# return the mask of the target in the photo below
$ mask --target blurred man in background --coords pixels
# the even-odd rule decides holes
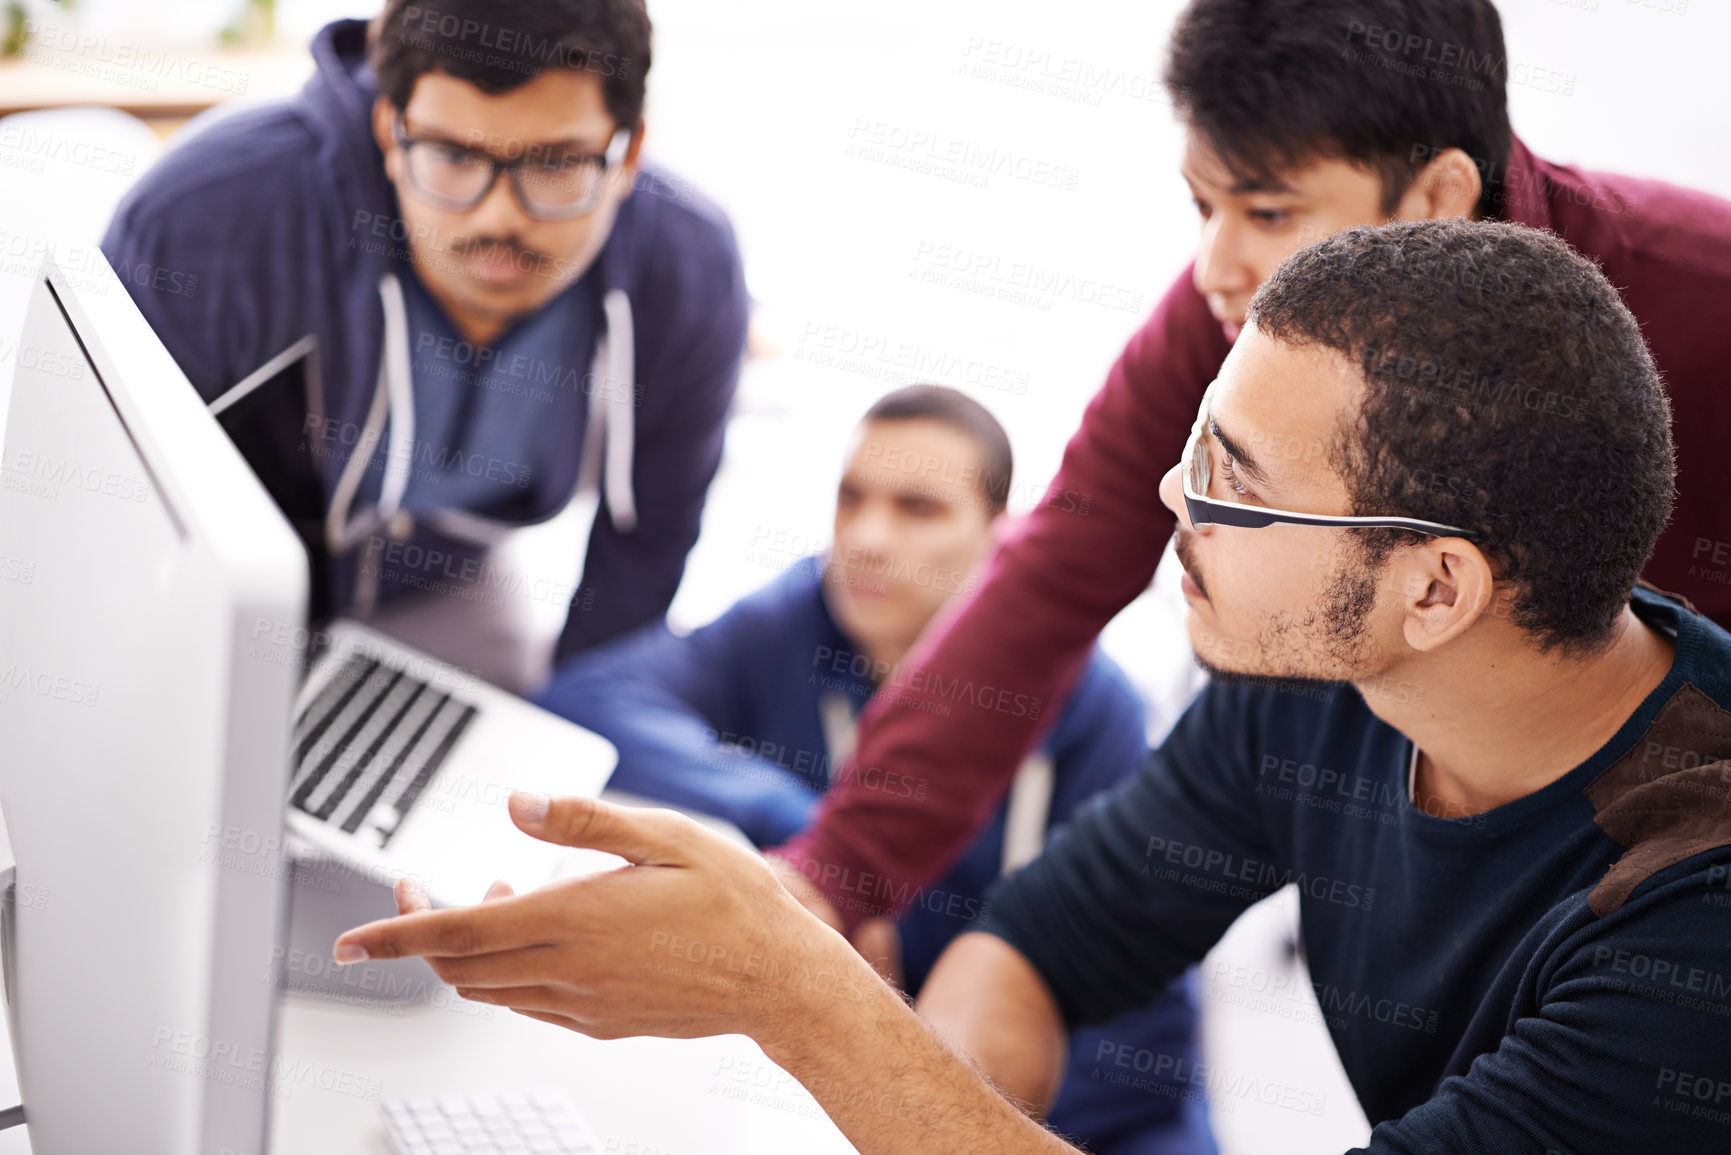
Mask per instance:
[[[569,660],[556,674],[539,703],[612,740],[620,754],[611,786],[731,820],[759,846],[776,844],[803,828],[852,747],[854,717],[871,696],[903,693],[903,658],[946,605],[964,599],[990,548],[1011,486],[1012,454],[1006,433],[986,408],[952,388],[916,384],[889,394],[870,407],[854,434],[837,492],[833,544],[827,555],[792,559],[784,574],[690,635],[676,636],[659,624]],[[847,901],[854,912],[871,916],[901,906],[896,957],[877,960],[915,994],[946,945],[989,913],[984,894],[999,877],[1031,860],[1083,802],[1135,773],[1146,747],[1144,708],[1120,669],[1096,648],[1068,698],[1054,707],[1047,737],[1022,763],[1009,798],[941,881],[912,894],[881,894],[874,880],[855,880]],[[1198,1063],[1195,1010],[1182,978],[1148,1005],[1070,1037],[1067,1080],[1052,1113],[1053,1125],[1103,1155],[1207,1155],[1213,1151],[1203,1089],[1180,1076]],[[1009,715],[1035,708],[988,680],[946,688],[947,709],[987,707]],[[931,784],[856,766],[862,785],[921,802]],[[1146,1086],[1108,1080],[1101,1055],[1147,1055]]]

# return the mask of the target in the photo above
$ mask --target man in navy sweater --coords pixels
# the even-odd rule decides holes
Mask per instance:
[[[392,0],[375,22],[341,21],[324,28],[311,47],[318,71],[294,100],[206,117],[137,184],[117,212],[102,245],[147,319],[205,400],[213,402],[265,367],[270,383],[249,401],[237,441],[314,556],[313,614],[367,613],[420,595],[437,619],[495,600],[500,618],[569,606],[556,653],[566,655],[662,617],[678,585],[716,466],[744,342],[747,300],[732,230],[720,212],[682,182],[639,166],[651,24],[640,0]],[[587,543],[586,560],[558,572],[506,574],[493,551],[514,532],[569,509],[573,551]],[[311,344],[316,355],[270,376]]]
[[[1731,636],[1683,602],[1636,585],[1674,499],[1669,405],[1637,322],[1600,270],[1553,235],[1513,224],[1452,220],[1348,229],[1292,256],[1261,287],[1160,495],[1176,517],[1192,643],[1219,674],[1132,779],[1084,807],[1036,861],[999,887],[989,925],[956,939],[927,980],[917,1017],[838,936],[776,884],[769,865],[671,813],[633,813],[584,799],[514,796],[518,826],[549,841],[617,851],[639,867],[443,912],[400,887],[401,916],[346,933],[334,947],[338,961],[420,954],[461,991],[593,1035],[746,1033],[808,1089],[862,1153],[1070,1151],[1034,1120],[1061,1078],[1063,1032],[1141,1004],[1205,952],[1246,905],[1295,882],[1313,986],[1340,1057],[1374,1128],[1366,1149],[1375,1155],[1607,1155],[1724,1152],[1731,1120]],[[759,959],[728,987],[656,975],[657,928],[707,943],[706,959]],[[1131,1054],[1119,1073],[1144,1077]]]
[[[1596,261],[1639,321],[1675,412],[1678,500],[1642,571],[1649,581],[1687,597],[1717,623],[1731,628],[1731,516],[1723,439],[1731,420],[1731,325],[1731,200],[1657,181],[1581,170],[1538,158],[1510,128],[1507,90],[1512,77],[1549,88],[1572,80],[1511,58],[1492,0],[1189,0],[1176,22],[1166,56],[1165,86],[1186,134],[1181,174],[1194,199],[1200,231],[1196,256],[1126,346],[1081,420],[1046,498],[1003,542],[967,607],[939,624],[910,661],[929,683],[991,676],[1028,695],[1057,695],[1105,624],[1147,588],[1176,522],[1157,494],[1162,474],[1180,452],[1201,397],[1234,343],[1253,292],[1283,258],[1347,226],[1426,218],[1496,219],[1550,230]],[[829,881],[867,872],[913,888],[932,879],[996,803],[1033,735],[1017,721],[964,710],[945,720],[924,711],[918,694],[872,705],[862,718],[857,755],[863,762],[934,780],[934,802],[923,806],[844,784],[826,796],[823,811],[780,855],[827,894]],[[1448,378],[1459,393],[1485,399],[1491,382],[1466,376],[1473,367],[1430,364],[1411,370]],[[1522,393],[1541,414],[1557,399]],[[1265,452],[1306,452],[1289,442]]]
[[[539,704],[609,738],[619,750],[614,787],[730,819],[760,846],[778,844],[801,828],[848,755],[854,718],[872,695],[898,693],[902,659],[935,615],[971,589],[972,573],[988,553],[1011,485],[1012,455],[1006,432],[984,407],[952,388],[921,385],[895,391],[872,405],[857,428],[837,491],[832,547],[825,556],[798,558],[777,579],[735,604],[712,623],[680,637],[658,624],[569,660],[555,675]],[[1119,668],[1096,648],[1069,698],[1045,720],[1048,735],[1020,770],[1007,802],[943,879],[916,894],[893,894],[865,881],[849,895],[856,915],[877,916],[900,909],[900,958],[886,962],[917,993],[943,948],[989,912],[983,896],[994,881],[1037,855],[1048,828],[1062,825],[1081,803],[1132,774],[1146,743],[1143,705]],[[1195,1009],[1182,982],[1140,1008],[1070,1040],[1072,1078],[1052,1112],[1053,1124],[1103,1155],[1203,1155],[1215,1150],[1206,1124],[1205,1091],[1170,1076],[1195,1064]],[[1139,1088],[1106,1079],[1099,1057],[1121,1048],[1162,1058],[1162,1076]],[[1041,706],[982,682],[946,688],[949,699],[1014,714]],[[920,799],[930,784],[853,766],[863,785]]]

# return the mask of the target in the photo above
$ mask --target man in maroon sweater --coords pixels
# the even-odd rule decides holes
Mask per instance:
[[[1126,346],[1069,444],[1047,498],[1001,546],[974,598],[927,634],[892,700],[875,702],[862,717],[855,762],[928,780],[931,792],[918,802],[868,788],[876,776],[842,772],[815,823],[779,853],[825,900],[788,874],[788,882],[817,912],[840,920],[871,955],[895,894],[913,893],[945,871],[994,809],[1046,718],[1038,703],[1059,701],[1101,628],[1149,585],[1175,522],[1156,492],[1168,464],[1179,457],[1202,395],[1235,339],[1251,294],[1285,256],[1344,227],[1387,220],[1474,215],[1549,229],[1598,262],[1639,321],[1672,400],[1678,468],[1676,506],[1643,575],[1650,583],[1685,596],[1720,625],[1731,626],[1731,468],[1724,464],[1731,412],[1731,202],[1659,182],[1585,172],[1539,160],[1509,131],[1504,90],[1508,67],[1498,15],[1488,0],[1192,0],[1173,33],[1165,79],[1188,134],[1183,170],[1203,222],[1197,257]],[[1414,365],[1414,384],[1451,391],[1463,406],[1490,399],[1473,366]],[[1246,454],[1321,457],[1321,446],[1270,444]],[[1533,388],[1520,402],[1556,415],[1568,400]],[[1462,480],[1437,476],[1414,484],[1451,485]]]

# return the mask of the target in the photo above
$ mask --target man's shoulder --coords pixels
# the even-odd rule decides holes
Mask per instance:
[[[713,658],[730,655],[729,662],[755,666],[766,665],[798,653],[810,661],[812,645],[824,636],[820,593],[821,573],[811,558],[800,558],[771,580],[735,600],[711,620],[687,633],[675,633],[665,620],[657,620],[591,650],[574,655],[562,668],[579,671],[585,677],[604,679],[639,672],[646,655],[658,654],[668,646],[681,653],[694,645]],[[721,677],[721,667],[712,672]]]
[[[1047,744],[1048,748],[1056,750],[1075,738],[1098,736],[1102,728],[1117,723],[1132,726],[1141,734],[1145,725],[1145,709],[1142,698],[1126,672],[1099,645],[1095,645],[1064,702]]]
[[[1652,178],[1582,169],[1536,160],[1535,167],[1545,180],[1553,229],[1578,248],[1599,260],[1611,281],[1622,289],[1647,278],[1675,272],[1722,281],[1731,291],[1731,200],[1700,190]]]
[[[1665,682],[1630,721],[1643,727],[1626,749],[1587,785],[1583,793],[1594,808],[1594,822],[1624,850],[1588,896],[1593,913],[1602,917],[1622,909],[1634,895],[1680,864],[1709,851],[1731,855],[1731,635],[1678,602],[1648,589],[1637,589],[1634,600],[1636,612],[1648,624],[1676,635],[1676,654]]]
[[[1211,379],[1232,346],[1223,329],[1194,283],[1194,264],[1192,260],[1171,282],[1141,326],[1134,332],[1126,346],[1126,361],[1130,368],[1157,368],[1177,357],[1180,367],[1194,375],[1200,373]]]
[[[771,635],[785,636],[787,631],[814,632],[826,621],[821,595],[822,573],[820,558],[796,555],[790,562],[784,554],[779,556],[772,541],[751,554],[749,561],[770,568],[786,565],[774,578],[735,600],[716,620],[747,629],[766,647],[771,644]]]
[[[1650,626],[1671,635],[1676,641],[1675,667],[1683,672],[1685,681],[1692,683],[1719,705],[1731,710],[1731,633],[1703,613],[1682,596],[1662,590],[1643,580],[1632,591],[1631,605],[1637,616]]]
[[[1718,996],[1719,1015],[1731,1015],[1731,966],[1725,963],[1726,930],[1731,929],[1731,845],[1701,850],[1652,873],[1613,911],[1596,910],[1596,890],[1567,897],[1548,912],[1545,928],[1556,944],[1556,950],[1573,958],[1574,965],[1621,974],[1629,978],[1658,977],[1672,986]],[[1572,976],[1565,971],[1558,974],[1564,980]],[[1704,960],[1714,964],[1702,970]]]
[[[149,261],[209,280],[211,286],[261,285],[281,275],[284,253],[308,253],[307,239],[317,237],[338,245],[342,208],[332,190],[328,166],[319,162],[319,143],[302,116],[287,102],[246,108],[194,126],[125,194],[105,232],[101,248],[112,262]]]
[[[619,222],[629,236],[630,259],[639,292],[655,295],[675,294],[681,298],[718,287],[729,288],[740,278],[740,255],[732,226],[724,211],[689,181],[663,168],[646,165],[640,170]]]
[[[800,556],[770,581],[739,598],[709,627],[714,645],[732,656],[733,668],[749,674],[749,694],[779,698],[778,710],[814,700],[823,691],[837,689],[868,696],[875,675],[882,676],[868,653],[849,638],[832,616],[823,595],[824,567],[822,556]]]
[[[118,215],[144,219],[176,218],[213,224],[270,220],[278,211],[307,212],[307,190],[316,183],[318,140],[292,102],[275,102],[199,118],[189,125],[184,134],[130,190]]]
[[[726,213],[693,182],[659,164],[645,164],[639,170],[632,192],[633,197],[647,197],[656,210],[655,228],[670,235],[709,241],[714,247],[733,246],[733,230]]]

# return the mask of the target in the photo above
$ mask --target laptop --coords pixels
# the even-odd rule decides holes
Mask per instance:
[[[512,788],[591,797],[600,795],[617,762],[616,751],[607,740],[362,623],[338,618],[293,638],[279,628],[264,629],[249,644],[262,660],[292,660],[304,650],[305,674],[292,713],[287,847],[295,859],[297,913],[310,890],[329,894],[356,877],[377,891],[404,876],[419,881],[436,907],[478,902],[491,882],[502,877],[521,893],[554,879],[619,864],[617,857],[559,847],[527,837],[511,823],[505,805]],[[211,402],[209,408],[299,535],[309,557],[312,622],[330,615],[329,589],[317,576],[330,561],[323,536],[324,496],[317,486],[281,480],[305,475],[286,461],[282,428],[306,428],[307,414],[323,414],[317,345],[309,335],[291,345]],[[391,913],[376,893],[361,896],[366,906],[314,912],[320,934],[339,918]]]
[[[311,660],[293,711],[287,822],[291,849],[304,864],[328,859],[381,884],[406,876],[420,882],[436,906],[466,905],[478,901],[494,879],[504,878],[520,893],[572,873],[578,864],[616,864],[619,859],[560,847],[525,836],[510,820],[505,804],[513,788],[591,797],[600,795],[618,759],[611,742],[356,622],[338,621],[318,635],[322,651]]]

